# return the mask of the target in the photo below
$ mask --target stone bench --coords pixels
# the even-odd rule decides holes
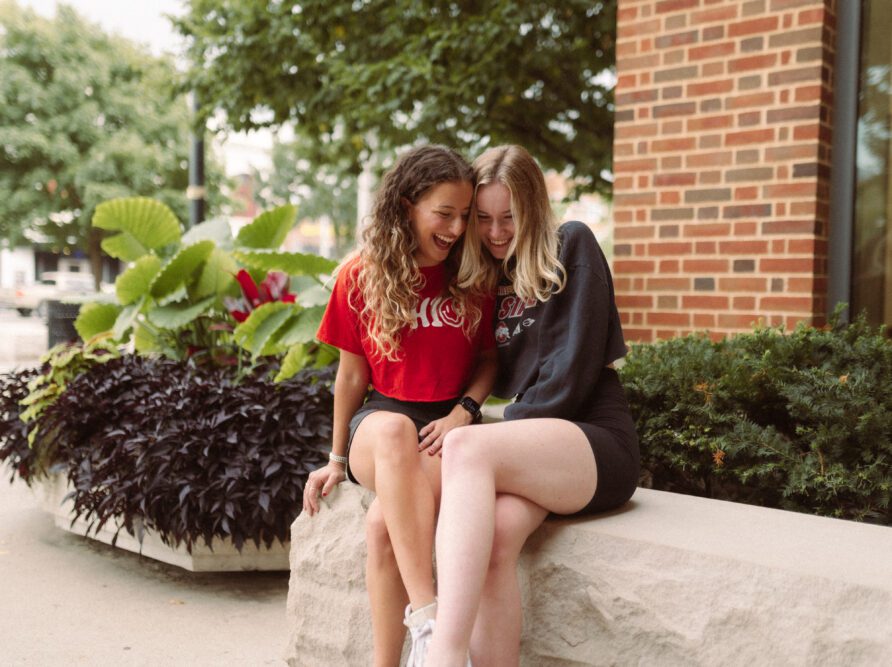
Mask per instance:
[[[892,665],[892,529],[639,488],[631,502],[618,511],[586,519],[548,520],[530,539],[523,552],[520,572],[525,614],[521,664],[532,667],[599,665]],[[370,665],[371,631],[364,581],[364,511],[373,495],[355,485],[343,484],[327,500],[317,517],[300,516],[292,525],[291,572],[288,600],[289,639],[285,659],[294,667]]]

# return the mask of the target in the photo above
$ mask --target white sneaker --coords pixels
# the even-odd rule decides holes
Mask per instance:
[[[411,645],[406,667],[423,667],[424,661],[429,643],[435,626],[436,606],[436,601],[418,610],[413,612],[410,605],[406,607],[404,623],[410,631],[411,639]]]

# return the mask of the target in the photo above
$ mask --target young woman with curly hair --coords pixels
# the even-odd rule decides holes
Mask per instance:
[[[449,148],[429,145],[407,151],[383,178],[369,222],[363,231],[360,251],[342,264],[317,338],[342,350],[334,391],[333,446],[329,465],[311,473],[304,491],[303,509],[313,515],[319,509],[319,499],[346,477],[377,493],[367,515],[368,560],[365,574],[371,602],[375,665],[398,665],[406,624],[413,634],[412,663],[423,654],[424,643],[429,637],[435,603],[432,564],[433,539],[440,492],[440,452],[444,437],[455,427],[467,425],[479,417],[479,405],[490,392],[495,372],[495,352],[491,326],[493,299],[456,286],[457,269],[473,193],[473,173],[466,161]]]
[[[505,410],[504,422],[450,430],[442,450],[443,493],[436,535],[439,603],[425,667],[465,667],[469,651],[474,667],[518,665],[522,617],[516,565],[523,544],[549,513],[564,515],[599,512],[624,504],[634,492],[638,480],[639,452],[634,423],[617,374],[610,365],[626,352],[608,264],[592,232],[579,221],[557,225],[549,204],[543,174],[531,155],[519,146],[499,146],[486,151],[474,163],[476,181],[475,210],[465,240],[465,255],[458,284],[497,291],[495,327],[499,366],[494,395],[516,398]]]

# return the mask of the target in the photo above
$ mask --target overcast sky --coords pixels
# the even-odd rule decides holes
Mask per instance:
[[[184,0],[61,0],[17,0],[19,5],[29,7],[45,17],[52,17],[55,13],[57,5],[62,4],[74,7],[78,13],[94,23],[98,23],[106,30],[147,45],[154,54],[178,51],[179,37],[174,32],[169,21],[163,14],[177,15],[183,13]]]

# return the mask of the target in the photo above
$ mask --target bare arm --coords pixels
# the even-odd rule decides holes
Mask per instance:
[[[471,414],[461,406],[457,404],[447,416],[429,423],[420,430],[419,434],[423,438],[419,444],[419,450],[427,449],[429,454],[433,456],[441,451],[445,435],[454,428],[471,424],[472,420]],[[495,380],[497,369],[496,353],[495,349],[483,351],[479,354],[474,374],[464,394],[474,399],[477,403],[482,404],[489,395]]]
[[[342,350],[334,387],[334,403],[332,453],[338,456],[346,456],[349,433],[349,422],[364,400],[368,387],[370,372],[368,363],[365,357]],[[309,474],[303,497],[303,511],[309,511],[311,517],[319,510],[318,494],[327,495],[334,486],[346,478],[345,466],[333,461]]]

